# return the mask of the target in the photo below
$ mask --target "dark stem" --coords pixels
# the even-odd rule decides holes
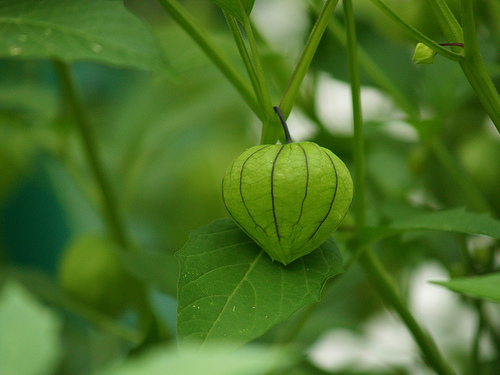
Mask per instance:
[[[457,42],[455,43],[439,43],[440,46],[457,46],[463,48],[464,48],[464,44],[462,43]]]
[[[274,106],[273,108],[278,115],[280,119],[284,130],[285,136],[285,144],[288,144],[293,142],[291,138],[287,124],[285,119],[279,107],[278,106]]]
[[[478,313],[478,325],[474,337],[472,348],[471,360],[470,367],[471,373],[479,373],[480,365],[480,349],[481,339],[484,332],[487,328],[486,326],[485,317],[482,310],[482,301],[477,299],[473,301],[474,306]]]

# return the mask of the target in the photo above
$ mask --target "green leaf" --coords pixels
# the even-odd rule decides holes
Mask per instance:
[[[0,353],[1,373],[5,375],[21,374],[26,375],[48,374],[53,372],[62,353],[62,349],[59,337],[62,322],[53,312],[39,302],[17,282],[7,281],[0,292],[0,330],[2,337],[0,341]]]
[[[467,212],[464,208],[445,210],[446,211],[420,213],[410,216],[405,219],[399,220],[386,227],[368,227],[362,233],[359,239],[361,243],[370,243],[382,238],[405,232],[427,230],[452,232],[490,236],[494,238],[500,239],[500,221],[494,219],[487,214],[482,214]]]
[[[209,0],[213,3],[236,18],[237,19],[242,22],[245,17],[244,12],[248,15],[250,15],[252,9],[254,4],[255,0]]]
[[[423,213],[412,216],[392,224],[390,228],[402,230],[433,230],[455,232],[470,234],[478,234],[500,239],[500,222],[492,218],[487,214],[480,214],[467,211],[463,208],[449,210],[429,213]]]
[[[449,281],[433,281],[434,284],[442,285],[453,291],[494,302],[500,303],[500,273],[486,275],[453,279]]]
[[[260,336],[276,324],[287,319],[295,312],[306,304],[319,301],[323,285],[327,279],[342,272],[342,258],[332,237],[316,250],[286,266],[274,261],[229,219],[216,221],[191,233],[188,243],[176,254],[181,266],[178,290],[178,313],[177,324],[178,338],[182,345],[194,343],[204,343],[223,341],[238,345],[242,345]]]
[[[122,2],[117,0],[50,0],[42,1],[20,0],[0,0],[0,56],[20,58],[55,58],[67,61],[87,60],[117,66],[139,68],[149,70],[162,70],[166,66],[159,49],[149,29],[143,22],[126,10]]]
[[[123,322],[112,318],[76,300],[63,291],[52,277],[40,271],[27,268],[13,267],[9,267],[0,271],[0,284],[5,283],[7,284],[10,280],[14,280],[21,285],[32,294],[42,301],[58,307],[75,314],[85,319],[94,325],[104,330],[112,333],[132,343],[137,344],[143,336],[140,332],[123,324]]]
[[[162,347],[150,350],[137,357],[133,357],[122,364],[98,373],[100,375],[134,375],[138,374],[159,375],[167,374],[186,375],[251,375],[266,374],[277,365],[287,365],[295,361],[289,355],[285,357],[284,353],[261,346],[251,345],[236,351],[232,347],[222,346],[212,346],[203,350],[195,347],[188,347],[180,350],[176,347]]]

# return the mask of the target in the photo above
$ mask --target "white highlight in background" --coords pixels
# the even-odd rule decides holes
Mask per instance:
[[[309,354],[310,359],[319,367],[329,371],[338,371],[347,369],[362,371],[386,371],[392,368],[404,368],[412,374],[431,374],[419,357],[419,350],[406,328],[400,320],[394,317],[387,312],[383,312],[368,321],[360,330],[360,335],[347,330],[332,330],[319,339],[311,348]],[[447,358],[461,356],[468,352],[468,348],[463,348],[463,343],[471,343],[476,324],[476,316],[469,306],[465,305],[458,294],[452,292],[441,286],[428,283],[432,280],[445,280],[449,278],[446,272],[441,266],[434,263],[428,263],[415,270],[411,276],[409,286],[409,306],[411,311],[424,328],[430,332],[441,350]],[[487,350],[481,354],[487,356]]]

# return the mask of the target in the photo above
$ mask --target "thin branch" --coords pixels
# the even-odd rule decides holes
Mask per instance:
[[[102,198],[102,203],[107,225],[112,236],[120,246],[127,250],[132,250],[133,248],[128,238],[123,219],[118,207],[117,201],[110,183],[107,178],[97,148],[97,143],[88,117],[85,111],[77,88],[72,76],[70,68],[66,63],[56,60],[54,64],[57,71],[63,96],[69,109],[72,113],[76,125],[79,131],[87,154],[91,169],[95,176]]]

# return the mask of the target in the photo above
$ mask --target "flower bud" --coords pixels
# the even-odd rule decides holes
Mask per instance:
[[[413,60],[417,64],[433,64],[436,53],[434,50],[423,43],[418,43],[416,46],[413,58]]]

